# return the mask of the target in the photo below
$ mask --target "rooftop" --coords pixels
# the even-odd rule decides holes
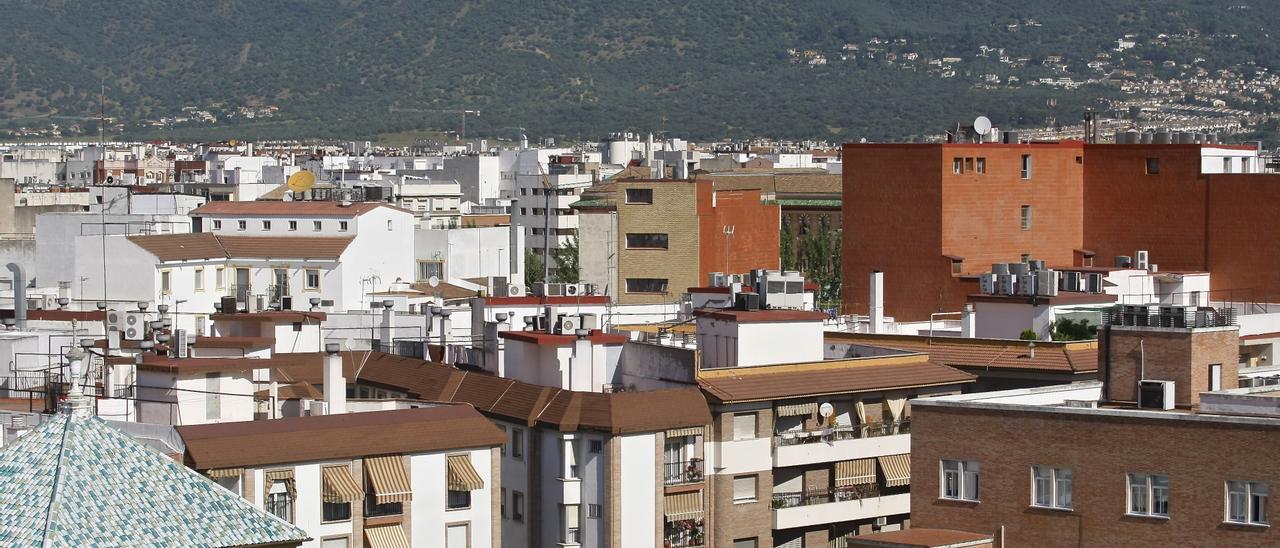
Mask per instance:
[[[185,426],[176,427],[187,446],[184,462],[197,469],[254,466],[299,462],[344,459],[374,455],[419,453],[500,445],[506,440],[503,432],[469,405],[446,405],[400,410],[365,412]]]
[[[768,323],[791,322],[820,322],[829,318],[826,313],[817,311],[789,310],[747,310],[725,309],[701,309],[694,312],[699,318],[708,318],[741,323]]]
[[[849,540],[849,546],[859,546],[883,548],[960,548],[974,546],[990,546],[993,541],[992,535],[945,529],[912,528],[904,530],[887,532],[878,532],[865,535],[860,535]]]
[[[922,354],[864,358],[806,363],[701,370],[698,374],[698,383],[712,400],[719,402],[746,402],[812,396],[970,383],[975,380],[976,376],[930,361],[929,357]]]
[[[248,313],[239,312],[228,314],[219,313],[211,315],[210,319],[214,321],[262,321],[280,323],[311,322],[324,322],[327,318],[327,313],[320,311],[271,310]]]
[[[212,215],[275,216],[303,217],[307,216],[328,217],[356,217],[383,207],[410,213],[391,204],[383,202],[356,202],[346,206],[336,201],[295,201],[291,202],[273,201],[211,201],[189,212],[193,216]]]
[[[952,367],[1013,370],[1082,374],[1098,371],[1097,341],[1060,342],[1034,341],[1034,355],[1028,341],[1001,339],[981,339],[967,338],[827,332],[824,337],[827,345],[845,343],[915,352],[927,353],[931,361]]]
[[[213,233],[202,233],[126,236],[129,240],[164,262],[190,260],[241,258],[338,260],[354,238],[350,237],[290,237],[268,236],[220,236]]]
[[[577,339],[577,335],[565,335],[549,333],[541,331],[505,331],[498,334],[502,338],[548,346],[563,346],[572,345]],[[622,335],[605,333],[599,330],[592,330],[586,338],[593,344],[606,345],[620,345],[628,342],[628,336]]]

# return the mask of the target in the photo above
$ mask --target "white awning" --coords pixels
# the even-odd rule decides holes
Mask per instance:
[[[776,416],[781,417],[812,415],[818,411],[818,404],[814,402],[794,404],[779,405],[776,410]]]

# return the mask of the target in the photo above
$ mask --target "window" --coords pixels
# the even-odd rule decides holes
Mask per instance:
[[[267,511],[285,521],[292,523],[293,517],[293,501],[288,488],[287,482],[283,481],[275,481],[272,484],[265,502],[265,506]]]
[[[588,444],[589,452],[593,454],[598,454],[602,453],[603,444],[602,440],[596,440],[588,440]]]
[[[349,222],[347,221],[339,221],[339,231],[345,232],[348,230],[349,226]]]
[[[245,231],[247,228],[247,221],[245,220],[241,220],[237,221],[237,230],[240,231]]]
[[[757,428],[757,414],[753,412],[748,413],[737,413],[733,415],[733,439],[738,440],[755,439],[757,436],[756,432]]]
[[[194,291],[200,292],[204,291],[204,283],[205,275],[204,268],[194,268]]]
[[[471,505],[471,491],[461,491],[449,490],[447,496],[447,503],[446,510],[468,509]]]
[[[225,268],[219,267],[215,269],[215,286],[217,290],[221,290],[225,289],[224,272]]]
[[[757,475],[746,475],[744,476],[735,476],[733,480],[733,500],[735,503],[746,502],[755,502],[757,499]]]
[[[163,270],[160,274],[161,290],[162,294],[171,294],[171,272],[168,270]]]
[[[588,508],[587,519],[599,519],[602,514],[602,508],[600,504],[588,504]]]
[[[1232,167],[1231,158],[1225,157],[1223,160],[1223,167],[1222,172],[1228,174],[1232,172]]]
[[[976,171],[981,174],[986,172],[986,159],[983,157],[978,157],[976,160]]]
[[[1031,259],[1031,254],[1027,253],[1024,253],[1020,255],[1020,262],[1025,263],[1029,263]]]
[[[288,222],[288,230],[291,231],[296,231],[298,228],[298,222],[296,221],[292,221],[292,220]]]
[[[579,479],[579,474],[578,456],[577,453],[578,447],[577,440],[573,439],[563,440],[561,456],[562,464],[562,479]]]
[[[528,209],[523,207],[519,209],[519,214],[522,216],[528,215]]]
[[[428,280],[433,276],[439,279],[443,279],[443,263],[440,261],[418,261],[418,266],[417,275],[418,281],[423,281]]]
[[[267,231],[271,230],[271,221],[269,220],[264,220],[261,222],[262,230]]]
[[[221,230],[222,226],[222,224],[221,220],[215,220],[217,219],[213,220],[212,221],[212,228],[215,230]]]
[[[216,420],[220,418],[220,373],[214,372],[206,374],[206,392],[205,396],[206,410],[206,420]]]
[[[941,498],[956,500],[979,501],[979,463],[974,461],[942,460],[942,467]]]
[[[507,489],[503,486],[500,490],[500,516],[504,519],[508,517],[507,508]]]
[[[1222,364],[1210,364],[1208,374],[1209,390],[1214,391],[1221,390]]]
[[[653,189],[637,189],[626,189],[625,200],[626,204],[653,204]]]
[[[961,174],[963,171],[963,159],[958,157],[953,158],[953,174]]]
[[[511,432],[511,453],[514,459],[522,460],[523,456],[524,434],[523,429],[517,428],[513,428]]]
[[[512,495],[512,516],[514,521],[522,522],[524,515],[524,494],[519,491],[513,491]]]
[[[468,548],[471,546],[470,533],[470,523],[458,523],[456,524],[448,524],[446,527],[446,537],[445,548]]]
[[[1083,157],[1081,156],[1075,156],[1075,163],[1078,164],[1083,164]]]
[[[668,279],[644,278],[628,278],[626,281],[628,293],[639,293],[662,294],[667,293],[668,287]]]
[[[505,443],[500,446],[500,456],[506,456],[507,452],[507,444]],[[505,425],[498,425],[504,434],[504,439],[507,435],[507,429]],[[425,315],[425,309],[424,312]]]
[[[313,231],[317,232],[322,230],[322,222],[320,221],[313,221]]]
[[[321,548],[350,548],[350,539],[347,537],[338,537],[336,538],[332,538],[322,539],[321,544]]]
[[[305,271],[304,288],[308,290],[318,290],[320,287],[320,273],[318,269],[307,269]]]
[[[350,502],[334,503],[336,502],[322,502],[322,521],[327,522],[347,521],[351,519],[351,506]]]
[[[965,171],[970,173],[974,171],[974,158],[970,157],[964,159],[965,167]]]
[[[668,235],[664,233],[630,233],[626,235],[626,244],[628,249],[668,249]]]
[[[1022,205],[1020,209],[1020,225],[1022,230],[1029,230],[1032,226],[1032,207],[1029,205]]]
[[[1227,510],[1226,521],[1234,523],[1264,525],[1268,524],[1266,509],[1269,488],[1267,483],[1242,481],[1227,481]]]
[[[579,522],[579,505],[573,504],[568,505],[561,505],[561,513],[560,517],[561,525],[561,543],[577,545],[581,543]]]
[[[961,274],[963,270],[963,259],[951,259],[951,268],[952,274]]]
[[[757,538],[749,538],[747,539],[737,539],[733,541],[733,548],[758,548],[758,542]]]
[[[387,231],[392,231],[393,229],[393,221],[389,219],[389,220],[386,221],[386,227]]]
[[[1163,475],[1143,474],[1129,474],[1129,496],[1128,513],[1132,515],[1166,517],[1168,516],[1168,477]]]
[[[1032,162],[1031,155],[1027,154],[1021,155],[1021,172],[1020,174],[1022,179],[1030,179],[1032,174]]]
[[[1032,466],[1033,490],[1032,505],[1037,507],[1067,509],[1072,508],[1072,473],[1070,469],[1041,466]]]
[[[1159,174],[1160,172],[1160,162],[1159,158],[1146,158],[1146,173],[1150,175]]]

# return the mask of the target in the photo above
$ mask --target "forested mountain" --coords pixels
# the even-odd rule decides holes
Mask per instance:
[[[244,1],[126,0],[121,2],[8,0],[0,4],[0,128],[57,124],[69,131],[95,133],[100,89],[106,85],[106,111],[130,136],[355,137],[411,129],[457,127],[460,109],[480,109],[483,116],[467,121],[469,133],[511,136],[522,126],[531,135],[596,136],[612,130],[663,130],[700,139],[757,135],[834,139],[907,139],[943,130],[947,124],[984,113],[1008,127],[1040,124],[1050,115],[1074,120],[1082,109],[1121,93],[1116,86],[1098,82],[1073,89],[1028,84],[1041,78],[1107,79],[1117,70],[1166,79],[1227,70],[1250,77],[1280,58],[1280,44],[1268,35],[1280,16],[1260,0],[1221,2],[1182,0],[971,1],[963,3],[925,0],[784,2],[758,0],[670,2],[436,0]],[[1135,35],[1137,46],[1121,55],[1113,50],[1122,36]],[[1271,105],[1267,96],[1236,107],[1263,110]],[[1101,53],[1111,57],[1106,68],[1088,67]]]

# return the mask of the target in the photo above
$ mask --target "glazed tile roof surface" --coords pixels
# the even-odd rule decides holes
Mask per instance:
[[[96,417],[62,413],[47,421],[0,452],[0,545],[61,547],[102,546],[235,546],[269,544],[297,544],[309,538],[304,531],[254,507],[250,503],[179,463],[138,442]]]

